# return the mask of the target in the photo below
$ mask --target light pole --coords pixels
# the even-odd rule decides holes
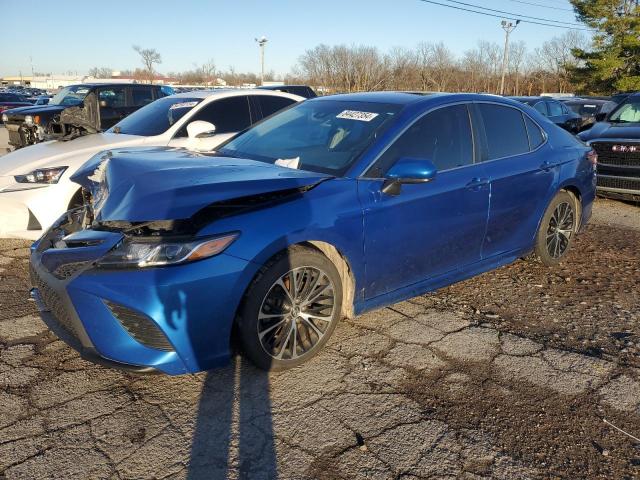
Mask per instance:
[[[268,41],[268,39],[264,36],[263,35],[260,39],[256,38],[254,39],[258,44],[261,50],[261,85],[265,84],[264,83],[264,56],[265,46]]]
[[[501,78],[500,91],[500,95],[504,95],[504,90],[505,76],[507,67],[508,59],[508,49],[509,35],[516,27],[521,21],[517,19],[515,24],[506,20],[502,20],[501,25],[505,32],[505,42],[503,56],[502,73]]]

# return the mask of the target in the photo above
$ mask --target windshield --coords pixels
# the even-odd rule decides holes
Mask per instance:
[[[609,117],[609,122],[618,123],[640,123],[640,98],[635,97],[621,104]]]
[[[194,107],[203,100],[200,98],[190,98],[169,96],[159,99],[141,108],[122,120],[107,132],[143,136],[153,136],[162,134]]]
[[[298,104],[267,119],[225,144],[217,152],[221,154],[236,157],[243,157],[295,168],[339,176],[343,174],[379,133],[390,123],[390,119],[400,110],[401,105],[377,103],[322,100],[317,102],[312,100]]]
[[[63,88],[60,92],[59,92],[49,101],[49,105],[75,106],[80,104],[84,99],[90,90],[87,86],[76,85]]]

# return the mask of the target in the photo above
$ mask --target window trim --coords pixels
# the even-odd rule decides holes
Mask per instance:
[[[469,100],[465,100],[436,106],[424,112],[392,138],[382,151],[376,156],[356,179],[371,180],[385,180],[387,177],[372,177],[366,176],[369,172],[393,144],[416,123],[421,120],[427,115],[441,109],[454,106],[461,105],[466,106],[470,124],[472,147],[472,164],[465,165],[445,170],[438,170],[438,173],[443,172],[447,172],[476,165],[482,162],[477,162],[477,145],[475,136],[476,132],[474,127],[473,116],[469,107],[473,102]]]
[[[523,115],[525,115],[541,130],[543,134],[544,142],[539,145],[536,149],[514,155],[506,156],[484,161],[480,163],[485,164],[496,161],[518,157],[536,152],[548,143],[548,136],[546,130],[541,127],[539,123],[526,112],[515,106],[497,102],[493,102],[489,101],[479,100],[472,103],[480,104],[484,103],[507,107],[512,108],[518,111]],[[527,130],[527,136],[529,145],[530,145],[529,135]],[[526,122],[525,125],[525,131],[526,130]]]

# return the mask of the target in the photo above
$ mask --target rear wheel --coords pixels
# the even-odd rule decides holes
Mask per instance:
[[[578,225],[578,210],[577,202],[574,196],[564,190],[557,194],[549,205],[542,220],[537,234],[535,246],[535,254],[546,266],[553,266],[559,264],[567,254],[572,246]]]
[[[300,365],[316,355],[328,340],[339,320],[342,306],[342,289],[340,277],[336,268],[323,254],[311,248],[295,247],[276,257],[265,266],[254,280],[246,293],[239,320],[240,339],[246,355],[259,367],[265,370],[282,370]]]

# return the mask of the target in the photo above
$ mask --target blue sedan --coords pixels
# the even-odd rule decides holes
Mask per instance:
[[[508,99],[474,94],[423,94],[380,92],[321,97],[298,104],[262,121],[209,154],[166,148],[115,150],[96,155],[76,173],[73,180],[83,186],[87,200],[84,208],[68,211],[31,249],[32,292],[49,327],[89,360],[138,371],[155,370],[175,375],[219,367],[229,361],[232,330],[249,358],[262,369],[277,370],[299,365],[319,352],[341,319],[433,290],[498,267],[533,253],[547,266],[563,261],[581,227],[589,220],[595,193],[597,157],[591,149],[528,106]]]

